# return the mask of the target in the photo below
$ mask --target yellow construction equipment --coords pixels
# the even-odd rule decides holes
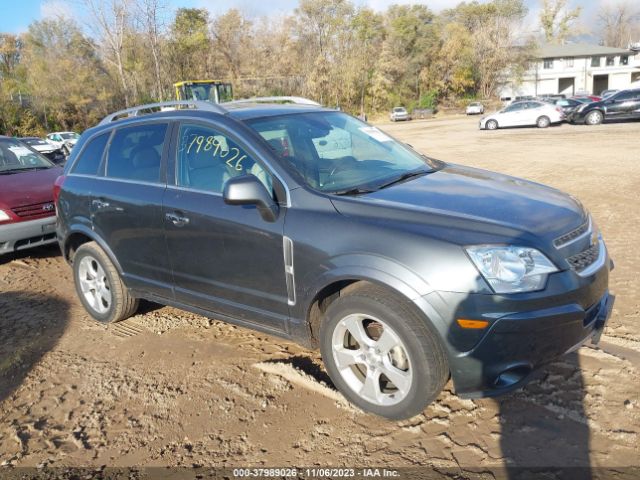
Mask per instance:
[[[174,84],[176,100],[199,100],[208,101],[214,103],[221,103],[233,100],[233,91],[231,83],[215,80],[189,80],[178,82]]]

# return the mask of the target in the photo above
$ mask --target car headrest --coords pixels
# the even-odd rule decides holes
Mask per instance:
[[[160,155],[155,148],[151,147],[143,147],[133,152],[132,161],[134,168],[145,168],[156,167],[160,165]]]

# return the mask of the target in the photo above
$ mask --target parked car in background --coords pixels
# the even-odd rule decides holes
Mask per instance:
[[[69,156],[70,153],[80,137],[78,133],[72,132],[53,132],[46,136],[47,140],[62,149],[65,156]]]
[[[598,102],[592,102],[579,107],[568,117],[568,121],[572,123],[583,123],[589,125],[598,125],[608,120],[625,119],[633,119],[640,118],[640,88],[635,89],[622,90],[607,97]]]
[[[574,99],[579,101],[583,101],[584,103],[588,103],[594,101],[599,101],[603,98],[602,97],[595,95],[575,95],[569,98]]]
[[[158,103],[112,114],[84,133],[56,186],[58,210],[57,233],[63,255],[70,262],[79,299],[93,319],[106,324],[134,315],[141,297],[300,342],[319,351],[332,382],[346,398],[364,410],[393,419],[411,418],[437,397],[451,376],[456,393],[471,396],[497,395],[524,386],[536,369],[589,341],[598,342],[614,302],[607,290],[611,259],[596,224],[579,201],[555,189],[496,173],[434,160],[350,115],[310,104],[259,104],[260,99],[223,104],[195,103],[196,108],[143,114],[158,108]]]
[[[62,169],[28,146],[13,138],[0,137],[0,255],[19,250],[56,242],[55,225],[55,207],[53,197],[53,185],[58,176],[62,174]]]
[[[542,94],[537,97],[537,99],[551,103],[553,103],[557,100],[566,98],[566,95],[562,94]]]
[[[561,108],[566,116],[568,116],[579,107],[584,104],[591,102],[586,102],[580,101],[576,99],[568,99],[564,98],[566,99],[561,99],[555,100],[553,104]]]
[[[45,156],[54,163],[60,164],[65,163],[66,157],[62,149],[48,141],[37,137],[21,137],[19,140]]]
[[[618,92],[620,90],[616,89],[609,89],[601,92],[601,98],[603,99],[612,95]]]
[[[406,109],[407,108],[401,107],[394,107],[391,112],[390,116],[390,120],[395,122],[396,121],[406,121],[411,120],[411,116]]]
[[[466,115],[484,114],[484,107],[482,103],[478,102],[471,102],[466,108]]]
[[[536,126],[540,128],[545,128],[551,125],[562,122],[565,118],[565,114],[561,108],[545,102],[529,100],[525,101],[515,102],[501,110],[495,113],[483,117],[480,121],[480,129],[494,130],[500,128],[522,126]]]

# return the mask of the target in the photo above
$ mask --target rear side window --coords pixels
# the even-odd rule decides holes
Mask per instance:
[[[110,133],[104,133],[94,138],[89,141],[76,162],[73,168],[72,173],[88,175],[97,175],[103,156],[105,148],[107,144]]]
[[[161,160],[167,128],[167,124],[159,124],[155,123],[123,128],[117,130],[110,145],[108,154],[106,176],[112,178],[142,181],[155,183],[160,181]]]

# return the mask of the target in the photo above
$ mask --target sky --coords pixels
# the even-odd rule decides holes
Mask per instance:
[[[61,15],[68,17],[77,16],[81,11],[76,0],[0,0],[0,32],[19,33],[26,31],[31,22]],[[190,7],[207,8],[214,17],[216,12],[223,12],[231,8],[238,8],[250,17],[282,14],[292,12],[299,0],[221,0],[165,0],[171,11],[181,7]],[[457,5],[462,0],[353,0],[356,5],[367,5],[376,10],[381,11],[394,3],[423,3],[436,12]],[[614,3],[621,0],[570,0],[571,7],[582,6],[583,10],[582,21],[586,29],[594,25],[596,13],[601,5]],[[537,29],[537,18],[542,0],[524,0],[529,10],[529,15],[525,23],[532,30]],[[482,2],[487,0],[478,0]]]

